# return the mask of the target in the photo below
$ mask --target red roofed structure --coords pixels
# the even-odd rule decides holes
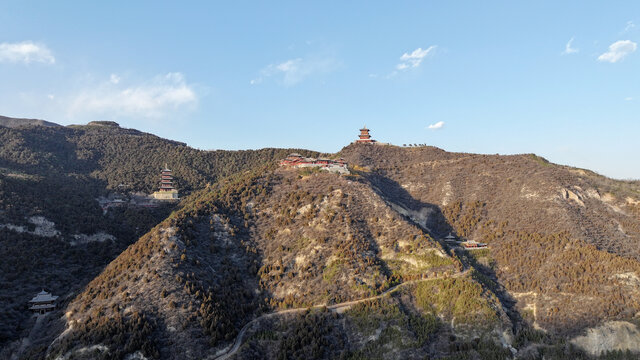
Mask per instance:
[[[365,126],[361,129],[360,130],[359,139],[356,140],[356,143],[374,143],[377,141],[372,139],[371,140],[371,135],[369,133],[370,130]]]

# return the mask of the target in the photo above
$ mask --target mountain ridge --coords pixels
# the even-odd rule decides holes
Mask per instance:
[[[38,119],[14,118],[0,115],[0,126],[8,127],[11,128],[15,128],[27,126],[37,126],[56,127],[63,126],[56,123]]]
[[[53,176],[52,164],[64,164],[62,180],[76,178],[89,184],[85,196],[113,191],[134,172],[117,170],[124,167],[150,175],[131,184],[133,190],[148,190],[154,182],[151,163],[159,162],[139,152],[168,151],[184,161],[176,173],[189,174],[178,182],[187,194],[171,215],[148,217],[139,241],[131,239],[112,250],[113,260],[87,281],[87,286],[66,296],[64,322],[49,318],[29,349],[22,352],[23,358],[81,357],[89,349],[102,358],[214,357],[233,343],[238,332],[253,319],[277,309],[309,307],[374,297],[398,284],[409,284],[390,296],[361,302],[340,313],[323,308],[270,318],[248,329],[246,339],[232,358],[318,358],[420,357],[505,358],[593,358],[591,350],[570,345],[586,330],[617,320],[630,325],[640,322],[640,183],[608,179],[589,171],[553,164],[532,154],[506,156],[452,153],[433,147],[401,147],[390,145],[351,144],[332,156],[348,160],[350,173],[342,176],[311,169],[278,168],[275,163],[294,149],[271,149],[232,153],[199,151],[134,130],[107,124],[48,129],[43,127],[0,130],[0,139],[6,139],[0,162],[0,186],[5,204],[15,203],[28,180],[38,183]],[[442,241],[448,233],[489,244],[489,249],[467,251]],[[28,242],[1,228],[0,246],[16,239],[26,247]],[[54,219],[63,236],[80,224]],[[20,225],[18,213],[6,208],[0,217]],[[28,214],[54,218],[53,210],[37,211]]]

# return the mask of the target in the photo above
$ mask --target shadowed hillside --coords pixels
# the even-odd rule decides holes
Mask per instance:
[[[93,122],[86,126],[50,127],[30,123],[16,128],[0,127],[0,285],[5,289],[0,296],[0,347],[11,348],[7,343],[26,335],[32,324],[27,321],[30,314],[24,310],[28,300],[43,288],[52,291],[66,301],[95,276],[124,249],[169,215],[178,204],[168,204],[153,208],[125,206],[110,209],[105,213],[98,203],[97,198],[114,194],[125,199],[139,192],[149,193],[157,189],[160,169],[166,164],[172,167],[176,176],[176,185],[183,196],[223,177],[258,166],[275,165],[275,161],[292,151],[284,149],[268,149],[252,151],[203,151],[190,148],[184,144],[164,139],[134,130],[120,128],[117,124],[109,122]]]

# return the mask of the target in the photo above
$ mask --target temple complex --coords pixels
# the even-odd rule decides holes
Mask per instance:
[[[159,191],[154,192],[152,195],[155,199],[160,200],[179,200],[178,192],[173,186],[173,179],[172,172],[165,164],[165,168],[161,172],[161,179]]]
[[[369,129],[365,126],[361,129],[360,130],[359,139],[356,140],[356,143],[374,143],[377,141],[372,139],[371,140],[371,135],[369,133]]]
[[[28,309],[35,313],[44,314],[48,312],[52,311],[56,309],[56,305],[55,301],[57,300],[58,296],[53,296],[49,293],[43,290],[29,301],[30,308]]]

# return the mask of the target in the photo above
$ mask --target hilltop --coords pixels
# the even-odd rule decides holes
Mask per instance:
[[[15,128],[29,126],[38,126],[57,127],[61,125],[55,123],[42,120],[34,119],[12,118],[10,117],[0,116],[0,126],[11,128]]]

